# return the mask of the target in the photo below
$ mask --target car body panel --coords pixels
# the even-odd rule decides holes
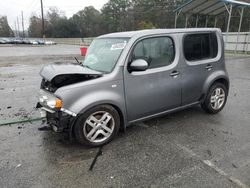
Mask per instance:
[[[97,38],[119,37],[130,38],[118,59],[117,63],[112,72],[97,78],[68,85],[58,88],[53,94],[63,100],[62,107],[78,115],[78,116],[84,113],[89,109],[97,105],[108,104],[112,105],[118,109],[122,114],[124,122],[124,127],[135,121],[141,120],[182,109],[199,103],[203,95],[207,93],[208,89],[212,85],[214,81],[220,78],[224,79],[229,83],[228,75],[226,71],[224,59],[224,49],[223,40],[219,29],[198,28],[200,29],[163,29],[147,30],[131,32],[115,33],[101,36]],[[170,36],[174,40],[175,50],[175,58],[173,63],[169,66],[152,69],[141,72],[128,73],[128,66],[130,55],[134,45],[141,39],[158,36]],[[216,32],[218,37],[219,49],[218,55],[215,59],[211,60],[210,59],[190,65],[185,59],[183,52],[183,38],[185,34],[192,33],[203,33],[206,32]],[[50,81],[56,74],[79,73],[85,74],[87,70],[79,65],[59,66],[51,65],[41,71],[41,75]],[[170,76],[172,71],[177,71],[181,74],[174,78]],[[212,64],[213,69],[209,71],[206,68],[207,64]],[[96,73],[92,71],[88,70],[88,73]]]
[[[129,57],[127,60],[124,71],[124,80],[127,105],[127,111],[128,121],[132,121],[154,114],[167,110],[181,106],[181,87],[179,87],[181,84],[181,74],[175,77],[171,77],[170,74],[174,71],[180,72],[179,67],[179,55],[180,53],[178,41],[178,37],[170,34],[160,35],[160,36],[169,37],[172,39],[175,45],[175,58],[171,65],[158,68],[151,69],[141,72],[135,72],[129,73],[127,67],[128,67]],[[158,35],[149,35],[145,37],[140,37],[137,41],[133,46],[142,40],[152,38],[158,37]]]
[[[70,74],[78,74],[87,75],[85,74],[92,75],[101,75],[101,73],[87,68],[82,66],[82,65],[73,64],[65,63],[56,63],[58,64],[53,64],[47,65],[42,68],[40,72],[40,75],[47,80],[50,81],[56,76]]]

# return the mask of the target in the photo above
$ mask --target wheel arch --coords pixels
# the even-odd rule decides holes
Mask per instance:
[[[71,140],[74,134],[74,127],[78,118],[84,113],[89,110],[98,106],[105,105],[111,106],[112,107],[118,112],[120,119],[120,130],[124,131],[125,133],[126,129],[126,120],[125,115],[126,115],[121,109],[118,105],[114,104],[115,103],[106,102],[102,101],[104,102],[99,102],[95,104],[92,104],[86,107],[79,112],[81,113],[78,113],[75,119],[70,125],[69,130],[70,138]]]
[[[218,82],[219,83],[221,83],[225,85],[228,91],[229,91],[230,85],[230,83],[227,73],[223,72],[220,71],[215,74],[213,74],[209,77],[207,79],[204,85],[202,94],[200,98],[200,101],[204,101],[204,100],[206,97],[208,92],[212,85],[213,85]]]

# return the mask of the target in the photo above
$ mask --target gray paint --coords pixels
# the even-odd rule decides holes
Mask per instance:
[[[56,76],[67,74],[82,74],[97,75],[101,74],[101,73],[84,67],[80,65],[63,63],[59,63],[55,64],[51,64],[43,67],[40,72],[40,75],[47,80],[50,81]]]
[[[112,73],[108,74],[96,79],[66,86],[58,89],[55,94],[61,98],[63,102],[63,108],[71,111],[77,114],[83,113],[91,107],[101,104],[110,104],[119,108],[123,115],[125,126],[132,122],[139,120],[147,119],[147,118],[181,109],[198,103],[201,96],[206,93],[211,84],[218,78],[223,78],[228,80],[228,76],[224,64],[224,48],[220,30],[218,29],[202,29],[166,29],[148,30],[131,32],[115,33],[101,36],[98,38],[119,37],[131,37],[124,49]],[[175,58],[173,63],[169,66],[147,70],[142,72],[135,72],[129,73],[127,69],[130,54],[134,45],[140,40],[146,38],[155,36],[168,36],[173,39],[175,46]],[[205,60],[197,62],[193,66],[186,61],[183,54],[183,47],[182,42],[184,34],[191,33],[199,33],[210,32],[217,32],[219,47],[219,52],[217,57],[211,60]],[[207,64],[212,64],[213,69],[209,71],[206,68]],[[176,71],[180,74],[176,76],[170,76],[173,71]]]

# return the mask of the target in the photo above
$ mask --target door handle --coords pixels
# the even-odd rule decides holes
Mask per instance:
[[[206,68],[209,72],[213,67],[212,65],[208,64],[206,67]]]
[[[174,71],[169,75],[172,77],[177,77],[180,73],[178,71]]]

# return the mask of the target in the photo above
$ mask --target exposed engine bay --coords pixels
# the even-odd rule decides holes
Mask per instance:
[[[41,89],[44,89],[50,92],[54,92],[53,93],[59,88],[64,86],[69,85],[76,83],[93,79],[100,77],[100,75],[89,75],[73,74],[69,74],[67,75],[61,75],[57,76],[50,81],[47,80],[43,78],[41,84]]]
[[[52,64],[50,65],[44,66],[40,72],[40,74],[43,78],[41,84],[41,88],[53,93],[59,88],[64,86],[73,84],[101,77],[102,73],[89,69],[80,65],[74,64]]]

